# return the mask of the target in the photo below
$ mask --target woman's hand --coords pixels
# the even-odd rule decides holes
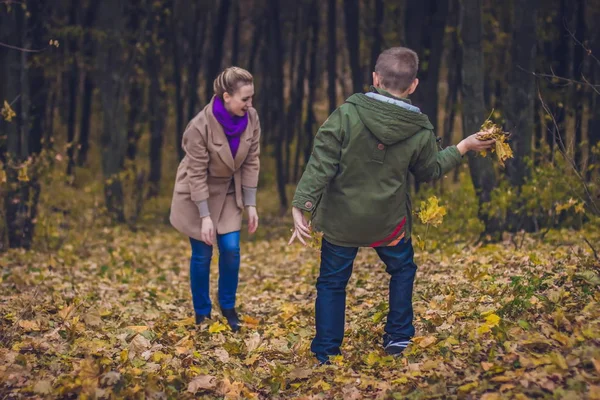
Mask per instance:
[[[249,206],[247,207],[248,215],[248,232],[251,234],[255,233],[258,227],[259,222],[257,211],[255,206]]]
[[[201,235],[201,241],[212,247],[215,240],[215,231],[213,223],[211,218],[209,216],[202,218]]]
[[[293,235],[287,245],[291,245],[296,238],[305,246],[306,246],[305,238],[310,238],[310,229],[307,222],[305,218],[302,210],[296,207],[292,207],[292,212],[294,223],[294,228]]]
[[[457,147],[462,156],[469,151],[472,150],[477,152],[491,149],[495,143],[494,139],[482,141],[477,138],[480,134],[480,132],[474,134],[469,136],[461,141],[457,146]]]

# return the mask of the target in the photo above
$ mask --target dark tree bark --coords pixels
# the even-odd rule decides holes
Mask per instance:
[[[375,0],[374,13],[373,36],[373,41],[371,49],[371,55],[370,72],[374,70],[377,59],[380,53],[383,42],[383,36],[381,30],[383,24],[384,16],[384,4],[383,0]]]
[[[327,29],[328,47],[327,61],[328,69],[328,86],[329,112],[330,114],[337,108],[336,83],[336,75],[337,68],[336,64],[337,58],[337,37],[336,16],[337,12],[336,7],[336,0],[328,0],[328,8],[327,21],[328,31]]]
[[[253,35],[251,47],[250,52],[248,57],[247,68],[252,74],[255,68],[255,63],[256,57],[260,50],[260,46],[262,42],[263,34],[265,29],[263,19],[265,19],[261,17],[257,17],[254,22],[255,27]]]
[[[458,24],[460,9],[460,5],[458,0],[452,0],[449,12],[448,23],[452,29],[449,39],[449,46],[447,63],[448,75],[447,81],[448,83],[448,93],[445,104],[445,112],[444,128],[442,146],[445,147],[452,145],[452,137],[456,112],[456,107],[460,83],[461,60],[460,49],[458,34]]]
[[[596,173],[598,173],[598,166],[600,166],[600,157],[593,152],[594,147],[600,146],[600,96],[595,90],[589,90],[589,106],[590,114],[588,124],[589,157],[588,166],[596,165]],[[595,59],[588,57],[590,81],[598,84],[600,81],[600,63],[596,60],[600,58],[600,32],[597,30],[590,30],[590,34],[593,35],[590,39],[590,49],[595,57]],[[586,174],[586,178],[589,182],[594,175],[594,171],[588,167]],[[600,15],[600,11],[591,15],[596,16],[591,21],[597,20]]]
[[[318,72],[318,56],[320,22],[318,17],[319,13],[319,4],[317,0],[314,0],[311,9],[311,13],[309,19],[312,23],[311,36],[310,69],[308,80],[308,86],[309,90],[307,102],[307,116],[305,121],[304,130],[306,139],[304,141],[304,163],[308,163],[312,151],[314,135],[314,130],[316,123],[316,119],[314,109],[314,105],[317,86]],[[294,180],[297,181],[297,175]]]
[[[585,2],[582,0],[577,0],[576,3],[577,10],[576,15],[576,22],[573,34],[577,43],[574,44],[574,56],[573,60],[574,66],[574,78],[581,81],[584,64],[584,49],[583,44],[586,38],[586,21],[585,17],[586,13]],[[572,88],[574,98],[573,99],[575,110],[575,131],[574,158],[575,164],[580,171],[583,167],[582,163],[583,159],[583,118],[584,92],[585,88],[579,84]]]
[[[191,48],[189,65],[188,102],[188,110],[187,115],[188,121],[192,119],[196,115],[198,111],[196,106],[198,102],[198,78],[200,71],[200,61],[202,60],[204,44],[205,40],[208,22],[207,14],[200,4],[196,4],[195,21],[199,21],[198,24],[194,24],[191,35],[190,42],[190,48]],[[206,85],[212,93],[212,80],[206,81]],[[207,102],[210,98],[208,96]]]
[[[0,96],[10,102],[16,114],[15,121],[9,122],[0,119],[0,129],[6,136],[6,144],[2,146],[2,159],[6,173],[7,183],[4,193],[5,214],[9,247],[30,249],[33,238],[38,204],[41,188],[38,178],[37,156],[42,149],[43,131],[48,88],[40,55],[32,55],[26,52],[2,47],[0,51],[0,60],[6,81],[0,87]],[[0,41],[22,48],[43,48],[48,42],[44,21],[49,2],[42,0],[31,4],[26,11],[20,7],[13,7],[0,26]]]
[[[349,55],[349,62],[351,70],[353,90],[355,93],[359,93],[363,91],[363,80],[360,59],[360,36],[359,13],[359,0],[344,0],[345,24],[346,38]]]
[[[70,70],[68,73],[68,103],[67,126],[67,141],[68,145],[67,152],[67,175],[71,176],[74,172],[75,162],[75,134],[76,126],[77,100],[79,77],[79,68],[77,59],[78,45],[76,38],[70,37],[68,43],[68,49],[71,62]],[[73,27],[77,25],[77,13],[79,6],[79,0],[71,0],[71,4],[69,12],[69,24]]]
[[[175,88],[175,102],[176,124],[176,131],[175,135],[176,145],[179,160],[183,159],[185,155],[182,145],[182,141],[184,128],[184,104],[183,85],[184,69],[182,65],[183,51],[182,52],[183,42],[179,39],[181,30],[180,21],[177,12],[177,5],[182,4],[175,0],[173,6],[173,11],[170,20],[170,34],[173,64],[173,80]]]
[[[126,50],[134,51],[124,47],[122,39],[126,27],[125,4],[119,0],[105,0],[98,11],[97,27],[107,34],[106,38],[99,42],[96,60],[97,64],[96,73],[96,81],[100,90],[100,95],[103,112],[103,127],[101,135],[102,159],[102,166],[105,183],[105,199],[108,212],[119,222],[125,222],[122,184],[118,174],[123,170],[125,157],[127,149],[127,131],[124,101],[124,93],[128,93],[128,84],[132,71],[131,55],[127,54]]]
[[[269,74],[270,88],[269,97],[271,101],[269,108],[271,112],[271,123],[270,127],[276,135],[275,142],[275,153],[277,173],[277,184],[279,195],[281,210],[282,214],[287,209],[288,203],[285,187],[286,186],[283,153],[284,131],[282,124],[281,116],[284,111],[283,106],[284,102],[283,89],[283,64],[280,19],[280,0],[268,0],[268,18],[270,22],[267,24],[268,30],[268,52],[267,56],[270,73]]]
[[[462,67],[463,129],[465,138],[478,131],[485,117],[483,89],[484,71],[482,36],[483,27],[482,22],[482,0],[463,0],[461,6],[461,16],[460,27],[462,46],[462,54],[463,58]],[[493,216],[487,215],[481,211],[483,205],[491,200],[491,193],[496,185],[496,178],[494,169],[490,158],[484,158],[469,151],[468,158],[471,176],[476,193],[479,199],[480,209],[479,215],[485,225],[485,233],[496,236],[500,229],[499,221]]]
[[[213,88],[212,83],[217,76],[221,67],[222,56],[223,52],[222,40],[224,39],[226,29],[229,10],[231,4],[231,0],[220,0],[217,14],[211,38],[211,52],[205,75],[206,88],[205,99],[207,104],[213,96]]]
[[[302,115],[302,105],[304,97],[304,86],[306,74],[306,65],[308,46],[308,29],[300,29],[299,35],[291,40],[298,39],[300,45],[297,60],[298,60],[294,86],[291,92],[291,98],[286,115],[285,160],[285,181],[290,184],[292,174],[291,173],[292,162],[291,151],[291,143],[296,131],[299,139],[301,130],[297,128]],[[297,26],[305,26],[306,14],[305,9],[298,9]]]
[[[145,106],[145,78],[144,74],[136,71],[142,71],[144,62],[139,55],[134,57],[134,70],[130,87],[128,103],[129,103],[129,110],[127,124],[127,158],[131,160],[135,160],[139,140],[142,134],[142,128],[140,122]],[[135,0],[131,2],[127,11],[128,19],[128,25],[127,29],[129,38],[129,46],[134,49],[137,44],[138,40],[142,39],[144,33],[142,25],[143,0]]]
[[[420,86],[412,97],[414,101],[430,119],[435,127],[439,127],[438,119],[438,92],[439,76],[442,59],[445,29],[449,11],[449,0],[434,1],[430,0],[425,0],[418,4],[409,1],[410,7],[419,13],[424,13],[426,19],[419,21],[413,21],[414,17],[408,13],[407,29],[412,29],[407,34],[407,39],[410,47],[417,52],[421,61],[419,74]],[[421,30],[415,36],[415,30]]]
[[[163,133],[165,125],[166,113],[167,105],[165,85],[162,78],[162,66],[164,62],[162,55],[164,52],[164,38],[167,33],[165,9],[155,5],[149,21],[148,31],[151,33],[150,47],[147,54],[147,67],[150,80],[149,97],[150,139],[150,147],[149,152],[150,164],[148,197],[154,197],[158,195],[160,191],[160,182],[162,170],[162,159],[161,152],[163,144]]]
[[[240,0],[233,0],[234,2],[233,6],[232,21],[232,36],[231,59],[231,66],[238,66],[239,55],[240,39],[240,26],[241,22],[240,15]]]
[[[552,67],[555,74],[562,78],[572,78],[572,38],[567,29],[572,29],[574,12],[574,1],[568,0],[560,0],[560,5],[556,20],[556,25],[559,31],[559,38],[558,43],[555,47],[551,44],[546,48],[551,51],[547,56],[549,60],[553,60]],[[559,143],[564,143],[566,146],[565,137],[565,125],[566,111],[564,99],[557,101],[548,101],[549,108],[554,117],[555,125],[553,122],[547,132],[547,141],[551,149],[551,159],[554,160],[554,150]],[[568,90],[556,86],[552,89],[563,95],[568,96]]]
[[[518,193],[530,174],[527,161],[532,155],[532,143],[534,132],[534,121],[536,90],[535,78],[531,73],[535,68],[536,49],[537,39],[536,28],[538,0],[515,0],[514,7],[514,22],[512,36],[512,62],[509,74],[510,83],[506,99],[506,123],[507,129],[511,129],[512,146],[514,154],[514,159],[508,160],[506,169],[511,184]],[[527,223],[526,215],[517,215],[513,213],[509,217],[509,229],[514,230],[525,229],[529,230],[533,228],[533,223]]]
[[[90,123],[91,119],[94,86],[92,70],[93,60],[93,47],[91,31],[94,21],[99,2],[92,1],[88,6],[84,20],[84,27],[85,32],[83,37],[82,52],[86,69],[84,77],[84,84],[82,98],[80,127],[79,142],[79,147],[77,159],[77,164],[82,167],[86,162],[89,149]]]

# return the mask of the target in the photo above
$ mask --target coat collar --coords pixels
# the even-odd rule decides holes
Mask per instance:
[[[253,124],[251,118],[245,130],[240,137],[240,142],[235,159],[233,158],[230,147],[222,126],[217,120],[213,113],[214,95],[210,102],[205,108],[205,113],[210,131],[210,136],[212,143],[219,147],[218,153],[223,162],[233,171],[237,170],[241,165],[245,159],[249,150],[252,137]]]

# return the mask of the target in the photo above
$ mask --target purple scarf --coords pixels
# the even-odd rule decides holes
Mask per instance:
[[[222,100],[217,96],[215,96],[213,106],[213,113],[218,122],[220,123],[228,140],[233,158],[235,158],[239,146],[241,134],[246,130],[248,122],[248,114],[246,113],[243,117],[233,116],[227,111]]]

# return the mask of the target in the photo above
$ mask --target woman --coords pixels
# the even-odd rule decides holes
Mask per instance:
[[[259,151],[260,126],[256,110],[251,106],[254,93],[253,78],[248,71],[234,66],[224,70],[214,81],[214,95],[209,104],[190,121],[183,135],[182,146],[186,154],[178,168],[171,209],[170,221],[175,228],[190,238],[192,252],[190,266],[191,287],[196,324],[202,323],[206,318],[210,318],[212,305],[209,295],[209,274],[213,245],[217,244],[219,251],[219,268],[218,299],[221,310],[233,331],[240,330],[240,323],[235,307],[235,303],[240,263],[240,234],[243,207],[248,210],[248,233],[254,233],[258,226],[258,217],[256,209],[256,195],[259,171]]]

